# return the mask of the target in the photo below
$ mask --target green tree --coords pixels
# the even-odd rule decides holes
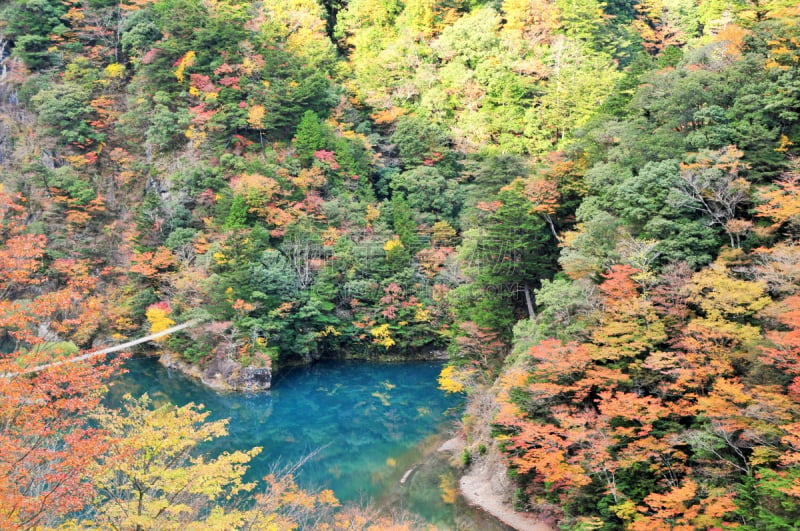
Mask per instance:
[[[456,304],[459,317],[495,331],[508,338],[514,321],[523,316],[534,318],[533,290],[539,287],[541,280],[552,277],[556,267],[557,246],[553,235],[542,218],[532,210],[529,200],[524,196],[524,184],[519,180],[502,190],[497,196],[498,205],[496,209],[492,206],[483,219],[480,227],[466,232],[460,254],[460,258],[472,283],[453,296],[467,295],[466,299]]]
[[[15,40],[14,53],[20,57],[31,69],[39,69],[53,65],[56,61],[57,54],[52,53],[50,49],[53,45],[52,36],[61,36],[68,29],[60,19],[67,11],[66,5],[59,2],[50,2],[46,0],[14,0],[6,5],[0,12],[0,19],[4,24],[4,35]]]
[[[403,195],[399,193],[395,193],[391,201],[392,225],[395,233],[408,251],[414,253],[420,248],[421,244],[417,231],[417,224],[414,218],[412,211]]]
[[[90,105],[91,94],[87,89],[74,83],[66,83],[53,86],[36,94],[31,100],[39,114],[39,121],[48,128],[52,135],[59,137],[65,143],[86,146],[102,142],[106,136],[88,123],[94,111]]]
[[[297,126],[293,140],[293,144],[301,161],[305,164],[309,163],[313,160],[313,156],[315,152],[324,148],[328,141],[329,133],[321,122],[317,114],[311,110],[306,110],[303,115],[302,118]]]

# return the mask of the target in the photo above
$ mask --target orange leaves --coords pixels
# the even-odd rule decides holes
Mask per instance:
[[[0,528],[9,530],[37,528],[51,524],[54,520],[81,509],[92,497],[94,488],[86,478],[95,458],[105,447],[101,432],[86,425],[86,415],[98,405],[102,384],[112,371],[120,370],[118,361],[101,366],[83,363],[49,369],[33,376],[12,378],[0,377]],[[16,353],[0,357],[0,374],[11,372],[16,368]]]
[[[46,241],[45,235],[31,234],[21,234],[24,229],[25,210],[22,204],[25,200],[20,195],[14,196],[6,194],[0,185],[0,237],[5,236],[4,241],[0,242],[0,298],[5,298],[14,290],[41,283],[43,279],[34,275],[40,267],[40,261],[44,256]]]
[[[574,381],[584,374],[586,370],[592,362],[591,351],[587,345],[571,342],[563,345],[560,340],[550,339],[541,342],[531,348],[527,354],[537,362],[532,373],[545,379],[563,384]]]
[[[429,279],[433,279],[443,267],[447,258],[453,254],[454,250],[453,248],[438,247],[440,248],[425,248],[419,251],[415,256],[424,275]]]
[[[381,125],[390,124],[397,120],[401,116],[405,115],[408,111],[401,107],[392,106],[392,107],[386,110],[379,111],[369,116],[375,123]]]
[[[722,489],[712,489],[706,496],[701,498],[699,494],[699,485],[693,479],[686,479],[683,484],[674,487],[664,494],[652,493],[645,498],[646,507],[638,507],[639,511],[648,515],[637,519],[628,528],[632,531],[651,531],[655,529],[669,528],[673,531],[693,531],[697,529],[707,529],[715,525],[724,525],[729,528],[737,525],[720,523],[725,516],[734,513],[737,508],[733,500],[733,494]]]
[[[728,55],[733,58],[737,58],[741,57],[744,46],[745,38],[751,34],[751,31],[742,27],[732,23],[728,23],[716,33],[713,38],[715,41],[725,43],[725,50]]]
[[[656,521],[665,521],[684,516],[687,512],[687,504],[693,500],[697,491],[697,483],[689,478],[682,486],[676,487],[664,494],[652,493],[645,498],[645,502],[654,513],[652,519]],[[633,529],[646,529],[650,531],[652,527],[644,527],[634,524]]]
[[[535,212],[550,215],[555,214],[559,206],[560,194],[557,183],[550,180],[540,178],[527,181],[525,184],[524,195],[533,205],[532,210]]]
[[[489,368],[491,364],[490,360],[501,358],[500,353],[504,350],[505,346],[498,338],[497,334],[486,329],[482,328],[473,322],[469,321],[458,324],[463,334],[456,338],[457,345],[462,356],[479,361],[484,369]]]
[[[509,438],[507,448],[513,451],[509,460],[519,472],[524,474],[533,470],[540,474],[543,482],[555,484],[557,488],[566,487],[579,487],[587,484],[591,481],[583,468],[568,461],[567,449],[570,445],[569,431],[564,430],[553,424],[543,424],[527,421],[521,421],[514,426],[520,429],[519,433]]]
[[[35,276],[36,271],[40,268],[40,261],[44,256],[46,240],[45,235],[23,234],[18,236],[13,236],[5,241],[0,248],[0,295],[5,296],[14,288],[40,283],[44,280]]]
[[[800,161],[793,159],[794,170],[783,174],[781,180],[776,181],[777,189],[763,190],[759,194],[763,202],[755,207],[758,216],[771,218],[774,222],[772,228],[778,228],[786,222],[796,226],[800,221],[800,173],[797,169]]]
[[[654,397],[640,396],[634,393],[601,391],[597,401],[599,412],[610,420],[617,418],[634,422],[643,428],[636,433],[626,433],[625,436],[645,436],[652,428],[653,422],[670,414],[670,410],[662,405],[661,401]]]
[[[136,253],[132,259],[132,264],[129,271],[133,273],[138,273],[148,278],[152,278],[175,266],[176,262],[171,251],[165,247],[161,246],[154,252]]]
[[[788,387],[789,394],[795,401],[800,402],[800,295],[794,295],[781,301],[782,312],[776,319],[789,330],[781,331],[774,330],[767,333],[767,337],[771,340],[775,347],[762,347],[763,356],[759,359],[763,362],[774,365],[795,378]]]
[[[605,296],[604,303],[607,305],[626,305],[630,299],[638,295],[637,285],[631,278],[641,271],[628,265],[614,265],[607,273],[603,274],[604,281],[599,287],[601,291]]]

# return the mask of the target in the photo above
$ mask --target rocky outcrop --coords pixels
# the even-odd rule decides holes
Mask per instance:
[[[267,367],[243,367],[237,362],[229,358],[216,358],[204,367],[188,363],[172,352],[165,352],[161,354],[160,361],[166,367],[177,370],[199,380],[204,384],[219,391],[258,392],[267,390],[271,388],[272,374],[271,369]]]

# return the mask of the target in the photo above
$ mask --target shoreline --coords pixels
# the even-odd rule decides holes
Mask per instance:
[[[495,492],[494,486],[499,476],[504,479],[505,469],[498,469],[498,463],[491,463],[488,459],[481,457],[474,462],[459,479],[459,491],[468,504],[477,508],[518,531],[556,531],[555,525],[527,513],[518,512],[505,502],[503,495]],[[454,454],[461,451],[466,444],[458,436],[447,441],[438,448],[440,452],[448,451]]]

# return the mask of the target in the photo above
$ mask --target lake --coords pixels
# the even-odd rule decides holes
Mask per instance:
[[[439,362],[382,363],[358,361],[330,361],[284,371],[275,378],[270,392],[256,394],[218,393],[177,372],[166,369],[153,358],[134,358],[126,362],[127,373],[119,376],[112,382],[108,403],[113,407],[126,392],[138,396],[146,392],[157,405],[169,402],[180,406],[190,402],[203,404],[210,413],[209,420],[229,418],[229,436],[212,442],[207,449],[210,453],[263,447],[263,452],[251,461],[247,480],[257,480],[274,470],[291,466],[308,457],[295,475],[299,486],[314,490],[330,488],[342,503],[371,503],[385,509],[410,511],[442,529],[508,530],[497,521],[466,505],[455,493],[457,477],[454,469],[446,463],[448,455],[434,452],[462,413],[463,397],[447,395],[437,388],[437,376],[443,365]],[[423,462],[403,485],[400,480],[407,470]]]

